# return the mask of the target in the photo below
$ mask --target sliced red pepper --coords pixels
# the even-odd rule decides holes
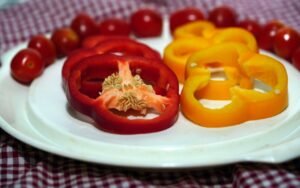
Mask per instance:
[[[133,134],[154,132],[166,129],[173,125],[177,119],[179,108],[179,85],[176,75],[165,65],[161,63],[156,59],[146,59],[141,57],[131,56],[119,56],[111,54],[104,54],[86,58],[74,66],[68,79],[67,90],[67,98],[71,106],[78,111],[91,117],[96,121],[99,128],[110,132],[121,134]],[[82,81],[91,74],[95,76],[95,79],[102,80],[102,86],[103,90],[97,91],[100,93],[98,97],[92,98],[81,92]],[[156,113],[155,117],[150,119],[138,117],[146,113]],[[135,119],[129,119],[128,116],[139,114]]]
[[[90,36],[86,38],[82,41],[82,47],[85,48],[92,48],[96,46],[98,44],[107,40],[116,39],[114,38],[122,39],[126,39],[129,37],[125,36],[121,36],[109,35],[93,35],[95,36]]]
[[[67,58],[63,65],[62,72],[63,84],[65,85],[66,82],[68,77],[69,77],[70,72],[73,66],[83,59],[90,56],[96,55],[96,51],[93,49],[78,49],[74,51],[67,57]]]
[[[99,54],[112,53],[116,53],[120,55],[140,56],[151,59],[153,58],[159,60],[158,62],[162,61],[159,53],[155,50],[151,48],[146,45],[136,41],[127,37],[117,37],[119,36],[112,37],[111,35],[110,40],[103,40],[103,42],[98,43],[98,45],[93,48],[85,49],[80,49],[76,51],[69,55],[63,66],[62,71],[63,83],[64,87],[66,85],[66,81],[68,77],[73,66],[85,58],[95,55]],[[99,90],[99,80],[95,79],[92,74],[90,77],[87,77],[86,80],[82,80],[83,84],[82,91],[90,96],[98,96],[97,90]]]
[[[93,48],[89,49],[79,49],[75,51],[71,54],[68,57],[63,66],[62,75],[63,73],[63,79],[66,80],[69,74],[71,67],[73,67],[77,62],[86,57],[87,57],[98,54],[111,53],[116,53],[129,55],[136,56],[140,56],[151,59],[153,58],[156,59],[161,59],[160,54],[155,50],[151,48],[146,45],[136,41],[127,37],[110,37],[110,40],[105,40],[100,43]]]
[[[155,50],[145,44],[139,42],[129,38],[113,38],[109,40],[106,40],[97,44],[94,48],[97,52],[98,54],[109,53],[113,53],[119,55],[130,55],[139,56],[151,59],[153,58],[156,59],[161,59],[161,56],[158,51]]]
[[[155,50],[144,44],[125,36],[111,36],[95,35],[97,36],[93,36],[89,37],[83,41],[83,47],[86,48],[95,48],[98,54],[107,53],[117,53],[125,55],[131,55],[142,56],[148,58],[161,58],[160,53]]]

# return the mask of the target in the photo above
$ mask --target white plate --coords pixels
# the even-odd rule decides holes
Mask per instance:
[[[0,127],[11,135],[24,142],[37,148],[66,157],[96,163],[130,167],[157,168],[169,168],[200,167],[232,163],[242,161],[253,161],[277,163],[297,157],[300,153],[300,130],[297,126],[300,122],[300,88],[298,84],[300,77],[300,73],[288,63],[281,59],[287,70],[289,78],[289,106],[282,114],[266,119],[246,122],[237,126],[227,128],[213,129],[204,128],[193,124],[181,115],[173,127],[157,133],[134,135],[121,135],[106,133],[95,128],[90,119],[80,116],[69,107],[61,85],[61,70],[63,61],[61,60],[48,67],[40,78],[36,79],[29,87],[21,85],[12,79],[10,75],[10,61],[17,51],[26,45],[22,44],[4,54],[1,59],[3,64],[0,70]],[[169,34],[165,32],[161,38],[149,39],[143,41],[161,51],[170,40]]]

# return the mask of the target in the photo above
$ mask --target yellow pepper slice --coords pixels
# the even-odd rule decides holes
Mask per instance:
[[[203,39],[205,38],[180,38],[182,39],[177,39],[172,42],[168,45],[165,48],[163,57],[164,59],[164,63],[168,65],[175,73],[179,81],[179,82],[183,83],[185,79],[184,73],[185,71],[186,62],[188,58],[191,54],[195,52],[206,48],[209,46],[211,46],[211,42],[208,40]]]
[[[206,86],[201,91],[196,93],[197,96],[202,98],[218,100],[229,99],[231,94],[229,89],[237,84],[244,88],[252,88],[252,81],[241,69],[239,60],[247,58],[250,52],[248,47],[242,44],[234,42],[219,44],[206,49],[195,53],[190,56],[187,62],[186,67],[186,77],[189,77],[193,75],[200,75],[204,72],[208,72],[210,74],[210,78],[214,77],[214,73],[224,73],[224,75],[218,76],[217,74],[217,79],[210,79]]]
[[[195,93],[206,87],[209,82],[210,78],[209,74],[205,74],[201,75],[194,75],[186,79],[181,95],[181,108],[184,115],[186,117],[193,122],[202,126],[207,127],[223,127],[244,122],[248,119],[247,115],[247,111],[246,104],[240,97],[234,96],[231,97],[231,103],[221,108],[213,109],[214,108],[209,108],[202,104],[198,100],[193,93]]]
[[[249,32],[243,29],[239,28],[235,28],[217,29],[211,22],[205,21],[195,21],[197,22],[192,22],[180,27],[175,31],[174,35],[175,39],[165,48],[163,57],[165,62],[175,73],[179,81],[179,82],[183,83],[185,79],[184,69],[187,59],[190,55],[196,51],[199,51],[217,44],[234,42],[243,44],[247,46],[249,51],[257,52],[258,48],[254,36]]]
[[[244,100],[247,104],[249,119],[259,119],[273,116],[283,111],[288,105],[288,79],[286,71],[284,67],[281,63],[274,59],[268,56],[259,54],[254,54],[251,58],[244,62],[243,61],[242,68],[244,69],[248,76],[258,80],[264,83],[270,87],[270,88],[263,92],[258,90],[248,89],[237,87],[233,88],[233,92]]]
[[[197,21],[189,23],[188,23],[176,29],[174,33],[174,37],[175,39],[180,38],[190,38],[199,37],[211,40],[213,44],[217,44],[227,42],[233,42],[231,41],[243,43],[248,46],[251,50],[256,52],[258,49],[255,37],[248,31],[245,29],[236,27],[222,28],[216,28],[213,23],[206,21]]]
[[[189,119],[195,123],[207,127],[222,127],[235,125],[250,120],[254,120],[273,116],[283,111],[288,105],[288,80],[287,73],[284,67],[281,63],[270,57],[249,51],[240,51],[242,44],[221,44],[198,52],[190,57],[186,65],[187,77],[181,95],[181,106],[183,114]],[[206,66],[213,62],[217,62],[222,66],[235,66],[240,76],[232,76],[230,82],[226,79],[223,87],[218,87],[211,78],[211,73]],[[203,98],[208,98],[225,99],[230,100],[230,103],[220,108],[214,109],[206,106],[198,101]],[[259,80],[271,88],[268,90],[258,91],[256,87],[250,80]],[[220,94],[216,97],[209,97],[215,92]],[[206,91],[210,84],[211,89]]]
[[[216,32],[214,36],[212,36],[213,43],[216,44],[227,42],[238,42],[246,45],[251,51],[256,52],[258,51],[258,48],[255,37],[248,31],[246,30],[245,29],[232,27],[233,28],[220,29]]]
[[[208,21],[194,21],[196,22],[191,22],[184,25],[176,29],[173,34],[174,38],[192,38],[196,37],[211,38],[214,33],[216,32],[216,28],[213,23],[212,23]]]

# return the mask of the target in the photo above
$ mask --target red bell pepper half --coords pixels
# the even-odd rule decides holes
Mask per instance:
[[[157,63],[161,60],[132,56],[119,56],[111,54],[104,54],[89,57],[82,60],[73,67],[69,77],[68,76],[66,91],[69,104],[78,111],[93,118],[97,124],[98,128],[110,132],[121,134],[134,134],[154,132],[166,129],[173,125],[177,119],[179,108],[179,86],[177,78],[173,72],[163,63]],[[100,80],[102,84],[97,97],[91,97],[81,92],[82,88],[82,80],[85,80],[92,75],[93,79]],[[144,118],[148,114],[154,114],[153,118]]]
[[[84,49],[86,48],[79,49],[75,51],[69,55],[64,63],[62,70],[63,85],[65,88],[67,78],[68,78],[71,70],[73,66],[85,58],[95,55],[100,54],[113,53],[117,53],[120,55],[124,55],[139,56],[151,59],[158,59],[158,62],[162,61],[159,53],[155,50],[151,48],[146,45],[129,38],[130,37],[107,36],[95,37],[91,39],[97,40],[93,43],[97,43],[96,47]],[[99,95],[95,91],[99,90],[99,83],[93,84],[99,81],[91,78],[81,81],[83,82],[82,91],[91,96],[95,96]]]

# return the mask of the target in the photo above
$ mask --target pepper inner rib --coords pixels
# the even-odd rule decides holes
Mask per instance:
[[[103,100],[108,109],[115,109],[122,112],[126,112],[130,110],[134,110],[144,115],[150,110],[154,110],[155,113],[161,113],[165,110],[166,106],[169,102],[169,98],[159,95],[157,95],[151,85],[147,85],[138,74],[133,76],[129,66],[129,62],[119,62],[118,67],[119,71],[116,73],[114,73],[106,78],[105,79],[102,85],[102,91],[98,99]]]

